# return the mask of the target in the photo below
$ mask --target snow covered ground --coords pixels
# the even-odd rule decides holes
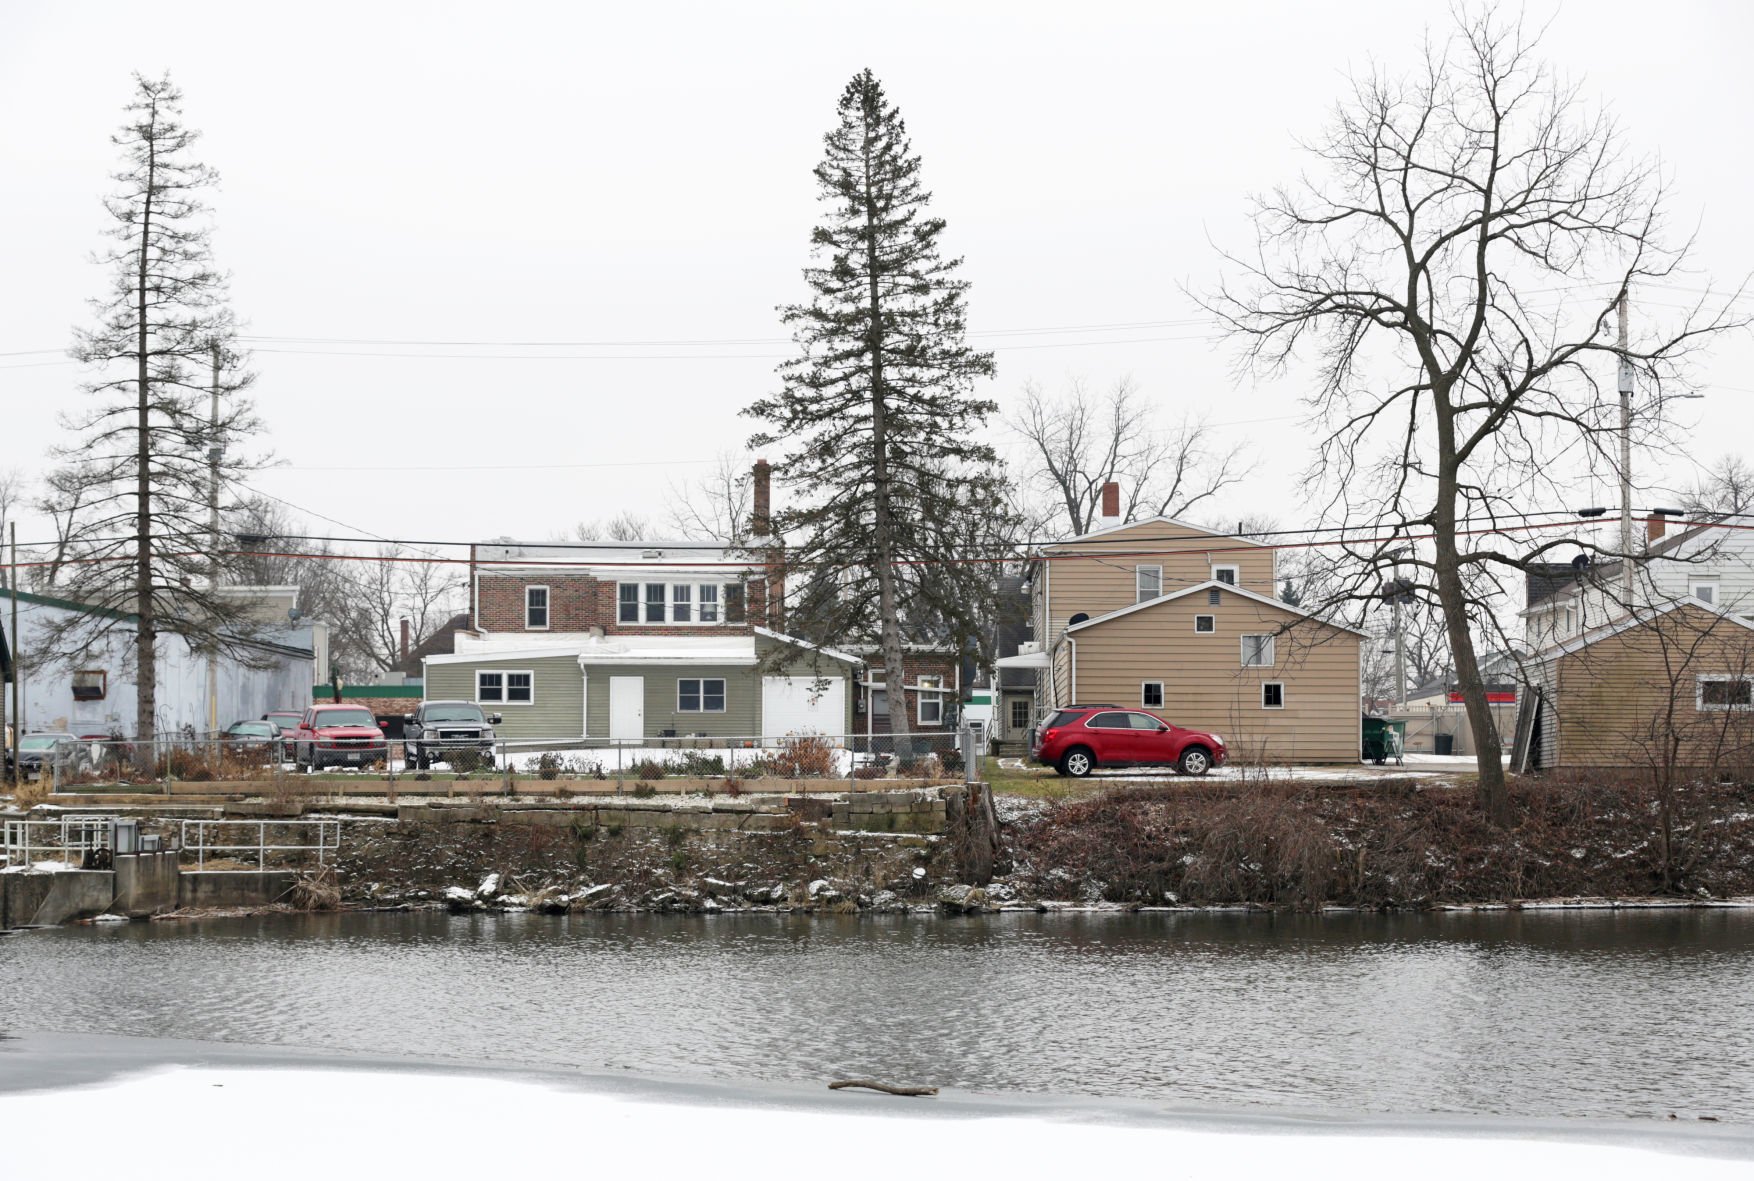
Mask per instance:
[[[522,1076],[505,1070],[478,1074],[312,1067],[293,1061],[252,1068],[222,1053],[197,1066],[162,1066],[80,1087],[0,1091],[0,1125],[10,1129],[4,1174],[18,1178],[58,1176],[83,1157],[82,1138],[97,1131],[115,1173],[138,1179],[206,1176],[202,1162],[231,1162],[226,1169],[251,1178],[463,1178],[561,1176],[862,1179],[954,1176],[1067,1179],[1104,1176],[1342,1179],[1411,1176],[1434,1179],[1591,1177],[1595,1181],[1672,1176],[1708,1181],[1749,1177],[1754,1150],[1743,1132],[1699,1126],[1505,1124],[1482,1120],[1349,1121],[1332,1117],[1168,1114],[1146,1105],[949,1093],[910,1099],[819,1088]]]
[[[1250,766],[1234,765],[1217,768],[1209,773],[1209,779],[1237,781],[1265,778],[1274,781],[1353,781],[1372,778],[1402,778],[1439,779],[1473,771],[1476,762],[1472,756],[1443,756],[1428,754],[1407,754],[1402,764],[1390,763],[1380,766],[1370,763],[1342,764]],[[1098,769],[1091,774],[1093,779],[1145,782],[1186,781],[1168,769],[1142,768],[1117,768],[1112,770]],[[1042,766],[1020,758],[999,759],[1000,766],[1012,770],[1046,770]]]

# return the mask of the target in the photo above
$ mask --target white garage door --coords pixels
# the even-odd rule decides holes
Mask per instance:
[[[843,677],[822,681],[810,676],[767,676],[762,679],[763,736],[770,739],[783,737],[789,734],[812,733],[834,736],[836,746],[845,742],[841,736],[846,724],[846,682]]]

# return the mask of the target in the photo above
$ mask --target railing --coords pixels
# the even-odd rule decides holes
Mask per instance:
[[[29,867],[34,864],[54,860],[63,862],[71,868],[80,868],[89,852],[111,849],[113,816],[79,814],[65,816],[50,820],[10,819],[4,821],[0,847],[9,868]]]
[[[197,870],[204,870],[208,853],[225,854],[255,851],[257,868],[266,870],[268,853],[315,853],[319,865],[326,865],[329,857],[339,849],[342,823],[338,820],[296,820],[284,819],[253,821],[230,819],[186,819],[181,822],[181,847],[185,857],[193,852]],[[256,840],[239,842],[213,838],[229,836],[228,830],[241,830],[246,833],[254,828]],[[313,835],[315,839],[284,844],[283,835]],[[270,829],[274,830],[274,840],[270,840]]]

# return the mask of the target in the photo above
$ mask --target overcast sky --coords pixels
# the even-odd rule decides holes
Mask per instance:
[[[248,332],[258,337],[256,400],[280,465],[250,481],[265,492],[369,534],[541,538],[624,510],[659,517],[669,485],[691,480],[752,433],[739,408],[774,388],[773,364],[787,349],[774,307],[804,297],[800,273],[817,207],[812,171],[846,79],[869,65],[905,115],[952,252],[965,256],[975,343],[999,350],[992,394],[1009,407],[1023,385],[1134,379],[1166,419],[1199,414],[1255,451],[1259,475],[1211,516],[1301,518],[1294,479],[1310,462],[1297,383],[1241,384],[1179,287],[1209,288],[1219,266],[1213,244],[1247,245],[1245,198],[1303,170],[1294,139],[1315,133],[1353,66],[1408,62],[1428,25],[1448,24],[1443,4],[612,4],[0,4],[0,213],[9,232],[0,295],[0,465],[38,475],[62,434],[56,415],[78,404],[79,368],[57,357],[108,279],[93,263],[130,71],[172,72],[205,161],[220,171],[215,247]],[[1531,18],[1551,22],[1544,51],[1619,115],[1632,146],[1659,155],[1672,173],[1675,224],[1699,229],[1694,266],[1731,287],[1754,270],[1751,6],[1731,2],[1595,3],[1531,4]],[[1754,422],[1754,347],[1743,337],[1716,349],[1685,430],[1704,461],[1745,446]],[[1694,477],[1674,458],[1641,472],[1641,482],[1684,486]]]

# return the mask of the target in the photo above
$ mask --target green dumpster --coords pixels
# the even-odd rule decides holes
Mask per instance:
[[[1398,764],[1402,762],[1404,747],[1406,722],[1365,715],[1362,720],[1362,744],[1363,758],[1380,765],[1392,759]]]

